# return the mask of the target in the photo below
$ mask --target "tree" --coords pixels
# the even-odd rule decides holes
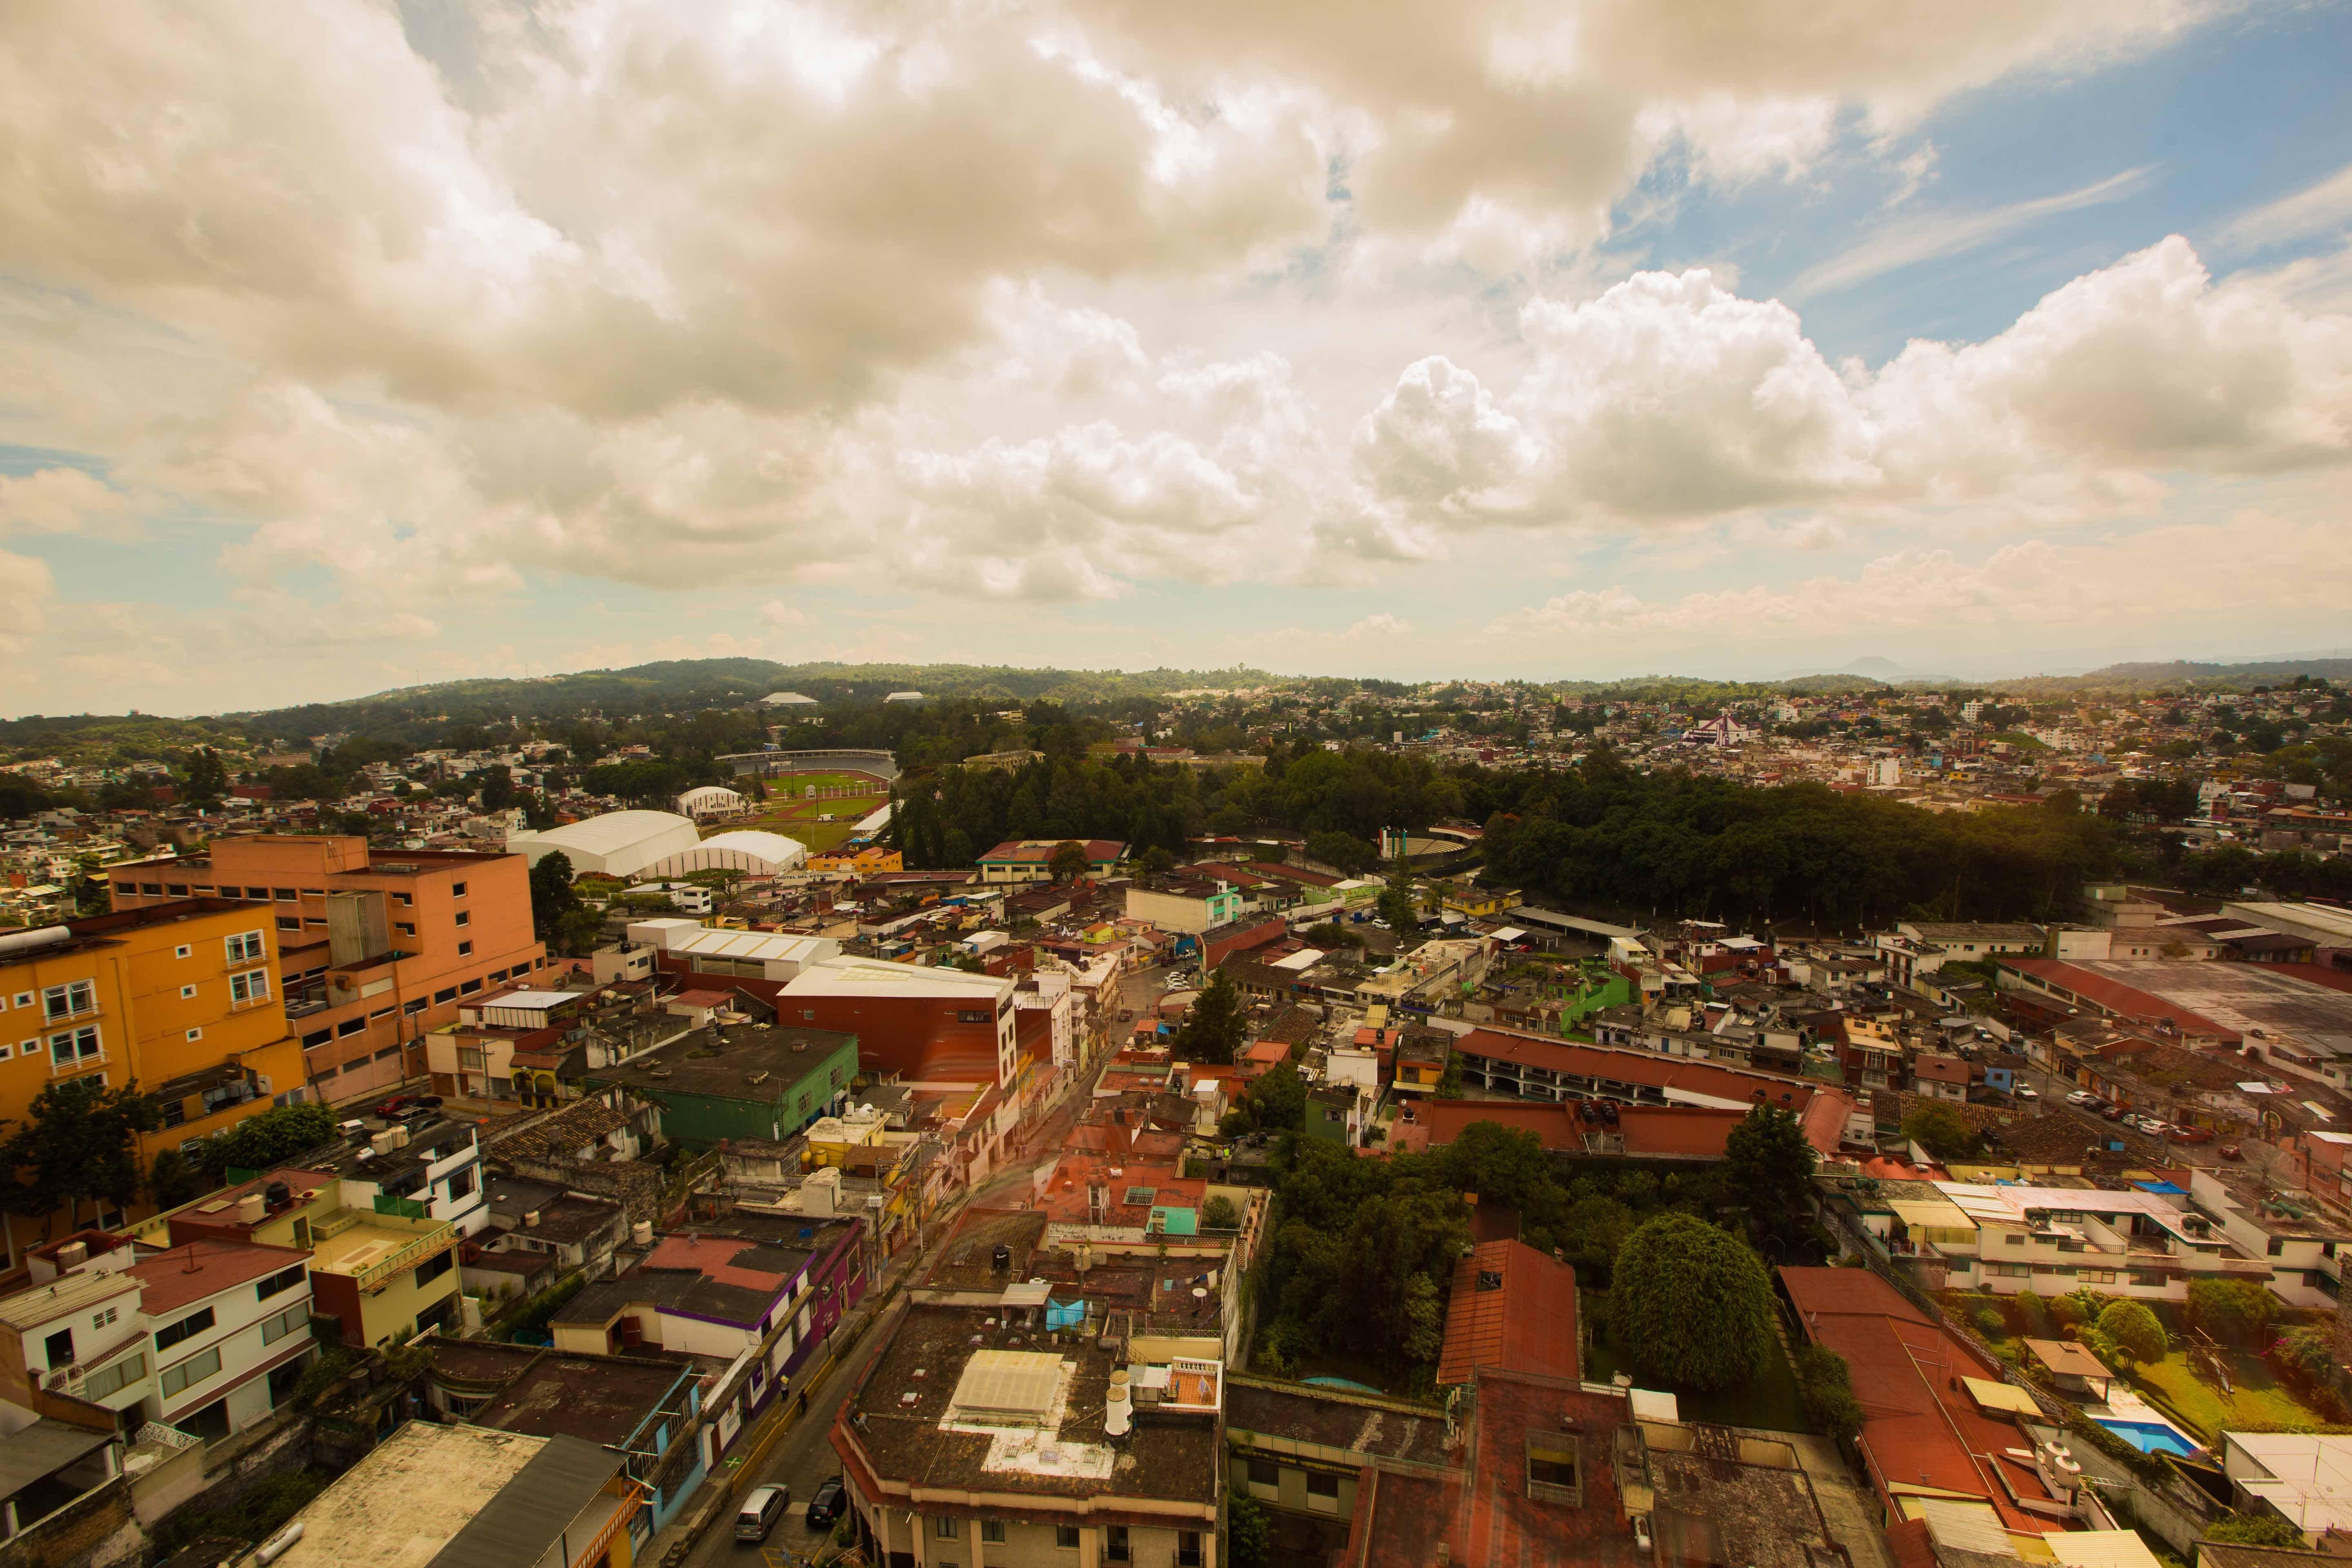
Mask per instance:
[[[1326,831],[1307,835],[1305,844],[1305,854],[1308,858],[1320,862],[1349,876],[1357,875],[1378,862],[1378,852],[1370,844],[1348,833],[1336,831]]]
[[[205,1191],[207,1184],[201,1174],[179,1151],[167,1149],[157,1154],[149,1176],[149,1195],[158,1209],[171,1209],[190,1202]]]
[[[1764,1365],[1772,1342],[1770,1287],[1761,1261],[1740,1239],[1692,1215],[1672,1211],[1654,1215],[1627,1237],[1620,1250],[1609,1306],[1612,1337],[1642,1373],[1671,1387],[1709,1390],[1745,1385]]]
[[[516,804],[518,792],[509,769],[506,764],[493,764],[474,773],[470,778],[478,791],[481,810],[487,815],[500,812]]]
[[[1931,1156],[1938,1160],[1964,1158],[1976,1152],[1981,1142],[1979,1134],[1951,1104],[1935,1100],[1921,1100],[1904,1119],[1900,1127],[1904,1137],[1920,1144]]]
[[[520,800],[527,828],[533,832],[545,832],[556,826],[556,813],[552,803],[543,791],[531,791],[522,795]]]
[[[1064,840],[1054,847],[1048,860],[1048,868],[1055,882],[1066,882],[1085,879],[1092,867],[1085,846],[1075,840]]]
[[[1253,1131],[1296,1131],[1303,1125],[1306,1093],[1305,1081],[1292,1063],[1278,1064],[1250,1084],[1238,1104],[1228,1111],[1219,1129],[1227,1137]]]
[[[1816,1155],[1793,1112],[1759,1103],[1727,1137],[1725,1174],[1727,1187],[1748,1204],[1749,1224],[1753,1234],[1789,1241],[1802,1233],[1810,1219],[1810,1202]]]
[[[1163,875],[1173,869],[1177,863],[1176,857],[1166,847],[1155,845],[1147,849],[1141,858],[1142,868],[1148,875]]]
[[[2133,1361],[2143,1363],[2161,1362],[2168,1348],[2168,1339],[2160,1322],[2144,1303],[2124,1299],[2108,1304],[2098,1317],[2097,1328],[2116,1348]]]
[[[1208,985],[1195,998],[1188,1015],[1172,1039],[1173,1053],[1181,1059],[1208,1064],[1231,1064],[1243,1046],[1247,1029],[1242,999],[1228,977],[1221,971],[1213,974]]]
[[[31,1102],[28,1120],[0,1146],[0,1158],[19,1173],[17,1182],[0,1200],[10,1212],[37,1218],[65,1206],[69,1223],[78,1226],[83,1203],[102,1200],[119,1208],[133,1201],[140,1188],[142,1173],[135,1152],[134,1134],[157,1130],[162,1124],[161,1110],[131,1082],[117,1089],[94,1074],[48,1084]]]
[[[1398,933],[1409,933],[1418,930],[1420,920],[1419,905],[1412,893],[1412,879],[1403,858],[1400,856],[1394,863],[1385,888],[1379,897],[1377,907],[1380,916]]]
[[[274,1108],[245,1120],[221,1136],[206,1140],[198,1145],[197,1163],[215,1178],[231,1169],[261,1171],[333,1141],[337,1137],[338,1119],[325,1104],[312,1102]]]
[[[1229,1493],[1226,1500],[1227,1557],[1232,1568],[1271,1568],[1271,1527],[1261,1502],[1238,1486]]]
[[[530,868],[529,879],[535,936],[542,942],[552,942],[566,916],[580,909],[580,900],[573,886],[573,868],[568,856],[559,850],[547,854]]]
[[[1239,1228],[1242,1219],[1241,1211],[1232,1199],[1222,1194],[1214,1194],[1208,1197],[1199,1211],[1199,1224],[1206,1229],[1231,1230]]]
[[[192,752],[184,761],[184,777],[182,787],[186,802],[201,810],[216,806],[227,792],[229,782],[226,767],[215,749],[204,746]]]
[[[2257,1343],[2274,1314],[2274,1298],[2263,1285],[2249,1280],[2200,1279],[2190,1281],[2187,1300],[2187,1318],[2190,1326],[2228,1342],[2243,1346]]]
[[[1416,1273],[1406,1279],[1403,1311],[1407,1327],[1402,1349],[1408,1361],[1425,1364],[1436,1362],[1442,1349],[1444,1300],[1434,1279],[1425,1273]]]
[[[1843,1357],[1823,1346],[1810,1343],[1796,1352],[1793,1364],[1802,1404],[1815,1424],[1833,1437],[1849,1441],[1860,1432],[1863,1419],[1863,1407],[1851,1391],[1850,1370]]]
[[[2301,1530],[2282,1516],[2272,1512],[2241,1513],[2207,1527],[2202,1539],[2215,1542],[2294,1550],[2307,1550],[2308,1544]]]

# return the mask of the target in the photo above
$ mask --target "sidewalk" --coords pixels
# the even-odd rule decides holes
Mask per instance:
[[[730,1516],[739,1492],[747,1486],[776,1442],[805,1415],[829,1420],[830,1412],[799,1409],[801,1402],[835,1370],[845,1353],[862,1343],[866,1331],[892,1304],[919,1261],[919,1247],[909,1247],[887,1263],[875,1287],[836,1323],[822,1347],[824,1353],[790,1377],[777,1391],[768,1409],[740,1435],[732,1451],[703,1482],[690,1508],[656,1534],[638,1556],[640,1562],[667,1565],[683,1560],[714,1522]]]

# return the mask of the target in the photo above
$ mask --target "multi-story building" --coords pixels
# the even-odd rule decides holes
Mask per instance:
[[[1146,921],[1163,930],[1199,934],[1239,919],[1244,896],[1237,887],[1203,877],[1169,876],[1127,886],[1124,910],[1129,919]]]
[[[387,1127],[313,1158],[306,1166],[282,1168],[157,1216],[131,1228],[133,1239],[183,1249],[192,1244],[240,1243],[292,1248],[310,1254],[310,1284],[317,1312],[335,1319],[346,1344],[381,1348],[401,1336],[454,1325],[459,1318],[457,1247],[488,1224],[478,1145],[472,1125],[439,1121]]]
[[[583,1081],[589,1091],[617,1085],[659,1106],[659,1130],[667,1140],[699,1147],[742,1137],[779,1142],[844,1109],[850,1084],[859,1071],[859,1042],[856,1035],[806,1026],[715,1023],[618,1066],[588,1068]]]
[[[1016,976],[979,973],[940,966],[920,967],[878,960],[840,957],[810,963],[777,993],[778,1023],[856,1034],[861,1060],[869,1071],[898,1075],[909,1081],[1011,1084],[1019,1064],[1015,1019]]]
[[[65,1079],[94,1076],[117,1088],[135,1082],[156,1100],[163,1126],[137,1139],[136,1152],[143,1169],[161,1152],[227,1130],[247,1115],[305,1097],[299,1048],[289,1036],[278,984],[275,931],[245,907],[213,899],[184,899],[0,938],[0,1116],[21,1124],[41,1089]],[[0,1219],[8,1268],[16,1267],[23,1218]],[[64,1215],[65,1229],[90,1217],[108,1226],[121,1224],[122,1215]]]
[[[456,1019],[458,1002],[543,968],[544,946],[533,938],[527,865],[520,854],[373,850],[360,836],[255,836],[216,839],[203,857],[128,863],[109,871],[115,910],[142,910],[188,898],[236,900],[252,916],[267,915],[287,1017],[299,1039],[308,1080],[320,1098],[339,1101],[378,1091],[427,1072],[423,1035]]]
[[[1046,1287],[1004,1289],[1002,1306],[915,1303],[839,1414],[831,1431],[861,1544],[875,1562],[1215,1568],[1223,1470],[1220,1429],[1225,1372],[1211,1338],[1202,1356],[1190,1345],[1066,1333],[1061,1345],[1045,1344]]]
[[[0,1301],[0,1402],[37,1411],[38,1389],[113,1410],[126,1431],[153,1421],[211,1440],[244,1429],[282,1403],[315,1353],[307,1254],[298,1248],[203,1239],[163,1251],[101,1232],[83,1232],[32,1255],[33,1286]]]

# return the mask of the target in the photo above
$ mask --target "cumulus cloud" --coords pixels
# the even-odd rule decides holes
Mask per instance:
[[[1383,503],[1431,522],[1566,523],[1705,518],[1797,502],[1893,507],[2008,496],[2033,505],[2099,510],[2147,501],[2167,470],[2258,471],[2339,463],[2352,454],[2352,319],[2305,314],[2258,279],[2216,286],[2188,243],[2178,236],[2052,292],[2003,333],[1974,345],[1916,342],[1875,374],[1856,364],[1832,368],[1785,305],[1736,297],[1702,271],[1639,275],[1580,305],[1536,300],[1520,315],[1534,363],[1519,384],[1499,396],[1446,361],[1413,364],[1356,432],[1358,469]]]
[[[0,475],[0,534],[12,531],[38,534],[116,531],[132,521],[138,500],[110,488],[102,480],[79,468],[53,467],[20,476]]]

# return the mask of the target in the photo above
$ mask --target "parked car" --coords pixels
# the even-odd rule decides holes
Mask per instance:
[[[2241,1147],[2237,1144],[2221,1145],[2217,1152],[2222,1159],[2235,1162],[2242,1158]]]
[[[735,1539],[740,1542],[762,1542],[790,1506],[790,1488],[783,1485],[769,1485],[756,1489],[745,1498],[739,1511],[735,1528]]]
[[[2090,1106],[2096,1097],[2086,1090],[2078,1089],[2065,1096],[2065,1101],[2068,1105],[2080,1108]]]
[[[2192,1144],[2200,1144],[2210,1142],[2215,1135],[2210,1130],[2189,1126],[2173,1125],[2170,1135],[2175,1142]]]
[[[2126,1113],[2122,1108],[2110,1104],[2101,1106],[2099,1113],[2102,1117],[2111,1121],[2120,1121]]]
[[[373,1108],[372,1114],[383,1119],[395,1119],[419,1110],[437,1109],[443,1104],[442,1097],[431,1095],[401,1095],[379,1103]]]
[[[2029,1102],[2037,1101],[2040,1098],[2039,1092],[2030,1086],[2020,1085],[2015,1091],[2015,1098],[2021,1101]]]
[[[805,1512],[805,1523],[810,1530],[824,1530],[831,1528],[840,1518],[845,1508],[845,1490],[842,1479],[837,1477],[827,1479],[819,1485],[811,1498]]]

